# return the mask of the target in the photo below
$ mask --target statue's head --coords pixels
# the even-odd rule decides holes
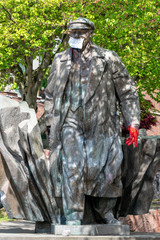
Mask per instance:
[[[94,30],[94,23],[89,20],[88,19],[79,17],[75,20],[68,23],[69,34],[70,36],[69,43],[72,48],[76,48],[84,50],[86,46],[93,34]]]

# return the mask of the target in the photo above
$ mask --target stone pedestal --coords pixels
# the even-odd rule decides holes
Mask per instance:
[[[86,225],[56,225],[45,222],[36,222],[35,231],[37,233],[48,233],[56,235],[75,236],[99,236],[116,235],[125,236],[130,234],[129,226],[127,225],[118,225],[112,224]]]

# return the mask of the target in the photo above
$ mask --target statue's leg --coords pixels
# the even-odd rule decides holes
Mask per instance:
[[[77,126],[65,126],[62,131],[62,187],[62,197],[64,214],[66,219],[66,224],[75,225],[80,224],[83,217],[84,207],[84,163],[85,157],[83,132],[81,128]]]
[[[96,218],[97,222],[99,222],[109,224],[121,224],[114,216],[114,209],[116,204],[117,198],[94,197],[92,197],[92,205],[94,210],[94,214]]]

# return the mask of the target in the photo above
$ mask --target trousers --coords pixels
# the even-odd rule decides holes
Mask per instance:
[[[105,216],[105,213],[114,207],[116,203],[116,197],[111,198],[101,197],[88,196],[84,193],[86,193],[87,184],[89,181],[87,178],[88,174],[87,173],[87,148],[86,146],[87,142],[85,138],[85,134],[82,122],[77,122],[74,118],[67,117],[63,126],[62,131],[62,195],[63,209],[66,221],[72,221],[79,220],[86,223],[92,219],[93,215],[97,222],[102,220]],[[90,208],[90,212],[89,216],[85,214],[86,208]],[[97,165],[96,161],[94,165]]]

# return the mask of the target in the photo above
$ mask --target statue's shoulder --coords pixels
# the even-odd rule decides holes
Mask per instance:
[[[100,47],[95,44],[92,45],[94,51],[98,54],[97,55],[104,57],[106,61],[109,60],[114,61],[118,59],[116,58],[119,58],[116,52],[112,50],[106,49]]]
[[[70,48],[67,49],[61,52],[55,54],[55,55],[54,59],[58,60],[59,59],[60,60],[67,57],[70,53],[71,52]]]

